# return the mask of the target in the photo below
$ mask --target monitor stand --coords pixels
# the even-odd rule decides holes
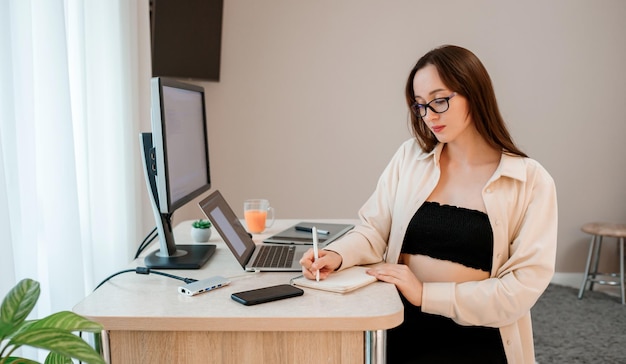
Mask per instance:
[[[142,159],[147,186],[154,215],[160,243],[160,249],[150,254],[144,258],[144,263],[147,268],[170,269],[200,269],[214,253],[216,249],[216,245],[199,244],[195,245],[176,245],[172,229],[171,218],[171,214],[161,213],[158,200],[158,191],[156,185],[156,164],[154,158],[152,139],[152,133],[140,133],[140,142],[144,157]]]
[[[212,256],[216,249],[216,245],[176,245],[176,250],[173,256],[163,255],[160,250],[155,251],[151,253],[144,258],[144,263],[146,267],[156,269],[200,269],[208,260]]]

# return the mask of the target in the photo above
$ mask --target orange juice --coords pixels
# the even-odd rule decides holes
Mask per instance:
[[[244,216],[249,233],[260,233],[264,231],[266,226],[267,210],[248,210],[244,212]]]

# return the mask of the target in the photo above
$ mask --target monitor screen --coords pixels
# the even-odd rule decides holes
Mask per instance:
[[[177,245],[173,233],[172,216],[175,211],[211,188],[211,181],[209,163],[209,151],[204,88],[170,79],[157,77],[151,80],[152,133],[141,133],[140,140],[143,152],[144,170],[160,243],[160,249],[143,258],[145,265],[150,268],[189,269],[198,269],[204,265],[215,250],[215,245]]]
[[[162,213],[171,213],[209,189],[211,184],[210,178],[208,142],[207,138],[204,94],[204,90],[200,87],[162,78],[154,78],[153,83],[153,110],[152,125],[157,167],[157,186],[159,194],[159,208]]]

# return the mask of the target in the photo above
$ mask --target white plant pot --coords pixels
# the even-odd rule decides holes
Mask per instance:
[[[192,238],[195,242],[204,243],[209,241],[211,234],[211,230],[210,228],[206,229],[204,229],[192,227],[191,230],[191,234]]]

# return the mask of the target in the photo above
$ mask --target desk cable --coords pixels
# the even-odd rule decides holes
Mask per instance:
[[[112,278],[123,273],[134,272],[138,274],[142,274],[146,275],[151,274],[156,274],[175,279],[180,280],[188,284],[198,281],[197,279],[191,278],[182,277],[158,271],[152,270],[146,267],[137,267],[133,269],[128,269],[117,272],[111,275],[102,281],[94,290],[96,290],[105,283]],[[247,277],[249,277],[254,274],[260,273],[259,269],[252,272],[248,272],[240,274],[224,277],[231,280]]]
[[[138,274],[142,274],[147,275],[152,273],[183,281],[183,282],[188,283],[196,282],[197,279],[181,277],[166,273],[158,271],[152,270],[146,267],[138,267],[131,269],[123,270],[113,274],[108,277],[101,282],[94,290],[96,290],[106,282],[112,278],[123,273],[134,272]]]
[[[146,248],[150,245],[149,244],[153,242],[156,237],[158,236],[157,229],[155,226],[150,233],[148,233],[138,248],[135,257],[136,260],[142,252]]]

